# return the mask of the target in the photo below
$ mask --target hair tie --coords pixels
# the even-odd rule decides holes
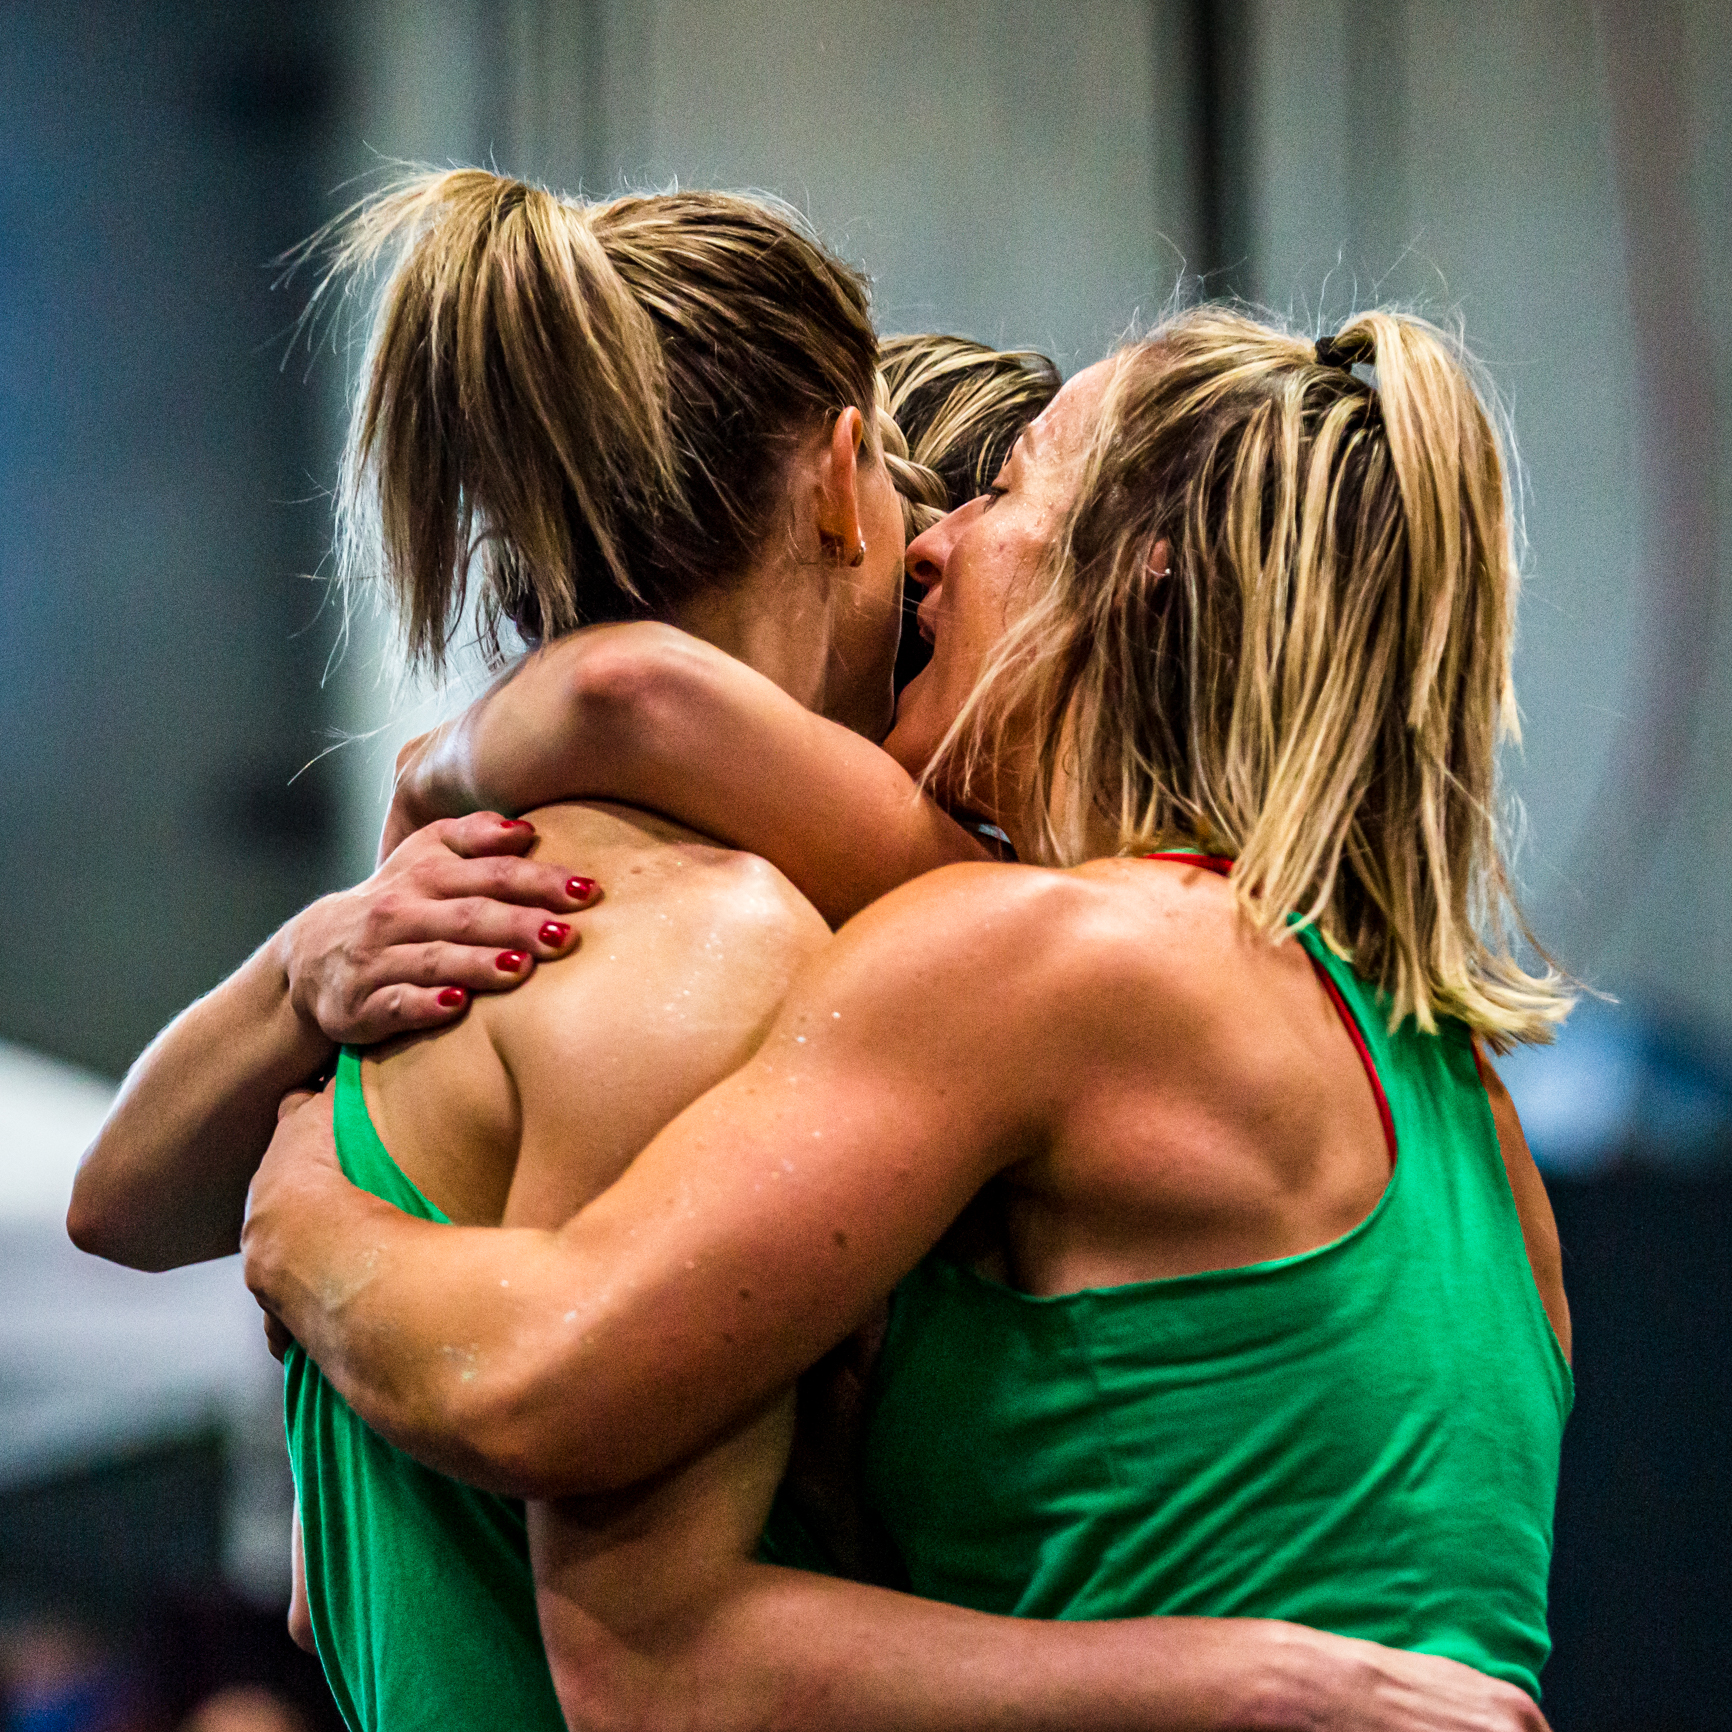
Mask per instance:
[[[1357,363],[1372,365],[1375,361],[1375,342],[1369,331],[1361,330],[1318,337],[1315,341],[1316,362],[1321,366],[1349,370]]]

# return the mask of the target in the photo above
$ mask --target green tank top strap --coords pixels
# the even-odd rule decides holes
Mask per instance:
[[[404,1728],[441,1726],[565,1732],[541,1642],[522,1505],[437,1474],[394,1448],[359,1419],[297,1346],[285,1360],[285,1424],[298,1496],[315,1643],[338,1705],[351,1732],[403,1732]],[[367,1114],[358,1055],[345,1049],[338,1062],[333,1110],[338,1160],[351,1181],[419,1219],[447,1220],[391,1159]]]

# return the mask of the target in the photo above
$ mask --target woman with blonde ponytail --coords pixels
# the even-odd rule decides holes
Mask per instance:
[[[1495,418],[1460,350],[1417,319],[1373,312],[1319,342],[1204,306],[1073,378],[1023,434],[988,492],[925,530],[907,551],[934,660],[904,692],[887,750],[904,768],[898,797],[869,749],[764,689],[726,693],[693,663],[630,688],[618,665],[574,686],[559,749],[602,785],[686,817],[732,810],[733,838],[783,865],[845,928],[801,969],[747,1063],[663,1128],[614,1183],[557,1230],[430,1229],[344,1181],[324,1105],[289,1113],[254,1184],[248,1282],[370,1424],[424,1461],[590,1512],[586,1544],[542,1580],[542,1628],[572,1723],[962,1726],[1048,1712],[1054,1725],[1541,1726],[1537,1697],[1559,1440],[1572,1389],[1555,1228],[1513,1110],[1482,1049],[1546,1037],[1569,1006],[1565,981],[1513,951],[1520,925],[1499,843],[1495,746],[1514,725],[1509,671],[1516,579],[1508,473]],[[703,1508],[631,1489],[774,1409],[779,1390],[865,1322],[881,1347],[855,1439],[868,1498],[916,1592],[955,1603],[953,1691],[929,1691],[919,1602],[835,1584],[832,1598],[748,1559],[770,1486],[738,1470]],[[1001,825],[1021,862],[935,870],[865,907],[859,837],[906,870],[931,811],[912,778]],[[489,730],[516,681],[423,751],[411,780],[511,792],[510,731]],[[632,1573],[671,1554],[705,1587],[669,1604]],[[1025,1646],[990,1647],[1001,1614],[1025,1617]],[[1093,1665],[1128,1667],[1105,1697]]]

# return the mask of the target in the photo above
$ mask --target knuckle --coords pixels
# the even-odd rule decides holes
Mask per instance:
[[[490,895],[499,896],[510,891],[522,875],[523,863],[510,856],[495,856],[487,861],[482,881]]]
[[[488,904],[484,901],[472,897],[458,900],[451,904],[450,911],[454,939],[460,942],[469,942],[474,938],[485,916]]]
[[[396,888],[380,891],[368,906],[363,923],[363,929],[372,936],[389,925],[401,914],[407,899]]]

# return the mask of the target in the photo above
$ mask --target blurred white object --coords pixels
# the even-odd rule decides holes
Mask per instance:
[[[29,1050],[0,1042],[0,1490],[48,1480],[195,1430],[221,1426],[229,1449],[227,1544],[229,1573],[238,1587],[272,1598],[286,1585],[288,1488],[281,1434],[281,1378],[264,1345],[260,1316],[243,1284],[236,1257],[161,1274],[142,1274],[81,1253],[66,1238],[64,1219],[75,1169],[113,1099],[114,1084]]]
[[[72,1181],[80,1157],[100,1126],[115,1093],[115,1086],[106,1080],[11,1043],[0,1042],[0,1222],[64,1220]]]

